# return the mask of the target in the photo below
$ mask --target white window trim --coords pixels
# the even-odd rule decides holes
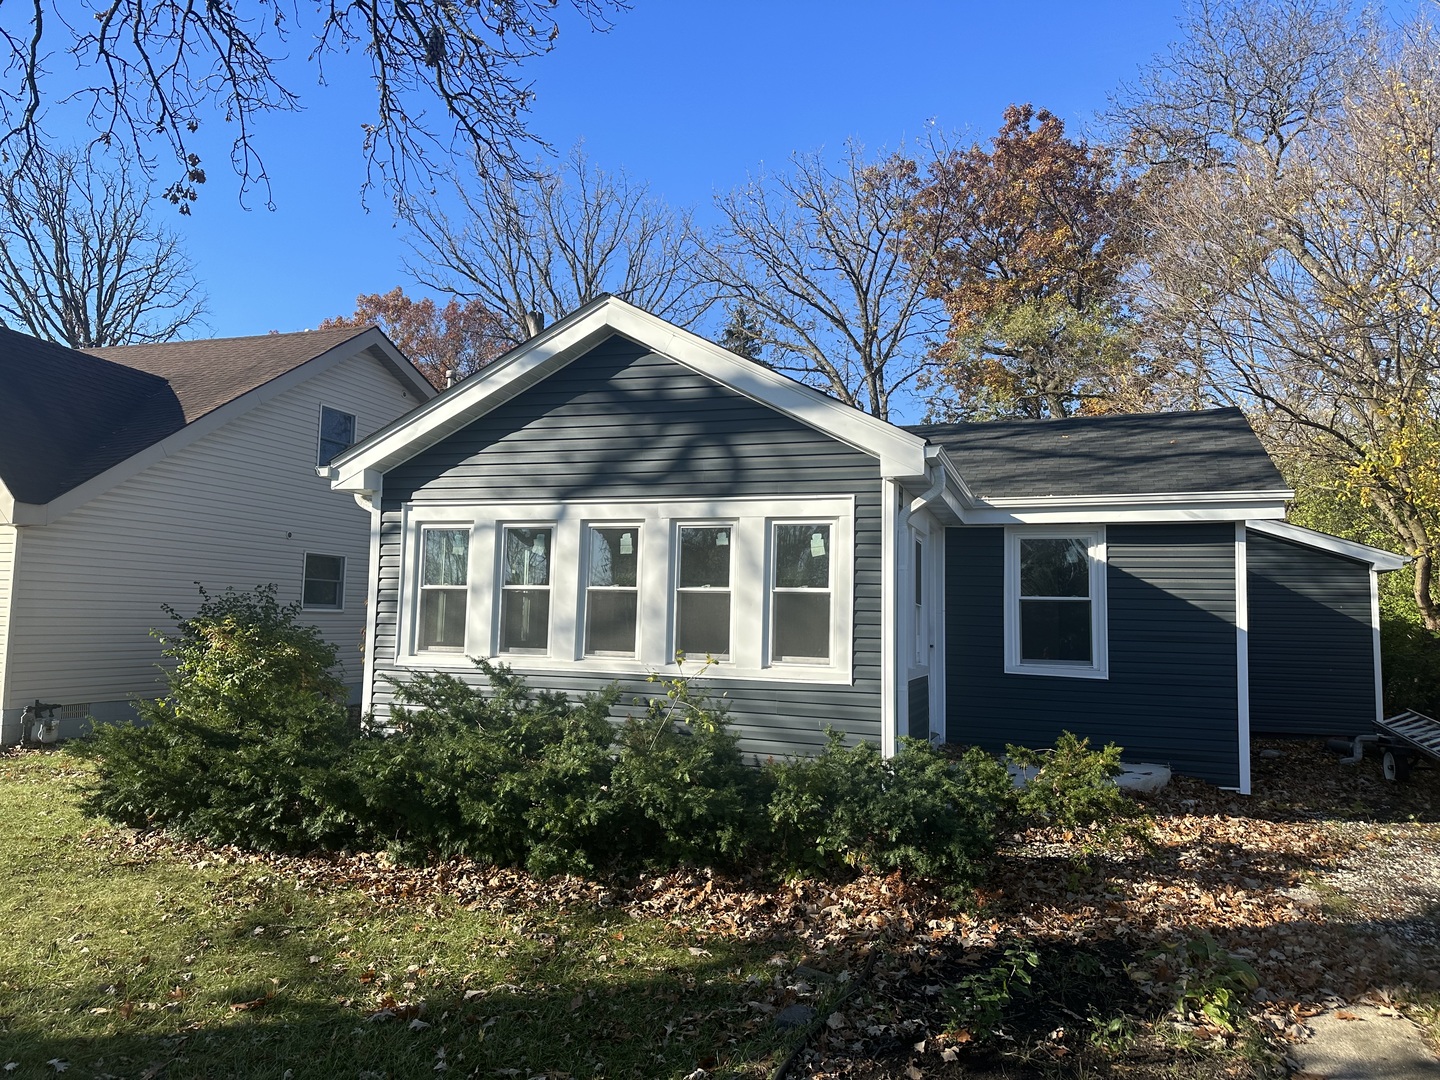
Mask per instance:
[[[560,672],[605,678],[633,675],[694,673],[705,660],[689,656],[682,668],[676,665],[673,651],[677,526],[728,524],[732,529],[732,655],[708,668],[706,681],[740,680],[849,685],[853,682],[855,504],[852,496],[809,498],[670,499],[654,502],[518,502],[467,504],[411,503],[403,509],[396,666],[430,670],[472,670],[471,656],[491,658],[525,672]],[[827,665],[768,662],[769,533],[772,520],[820,522],[832,524],[832,602],[836,617],[832,626],[832,658]],[[586,556],[584,531],[590,526],[639,526],[641,545],[636,656],[584,655]],[[499,625],[500,538],[505,527],[554,527],[549,654],[498,653]],[[419,538],[422,527],[470,529],[469,586],[465,651],[417,651]]]
[[[824,525],[829,527],[831,536],[830,583],[825,592],[829,596],[831,614],[829,656],[835,657],[840,644],[838,603],[836,593],[838,553],[836,539],[840,525],[838,518],[823,516],[800,517],[788,515],[767,517],[765,572],[764,648],[766,665],[789,671],[824,671],[831,667],[831,661],[818,663],[811,659],[781,659],[774,656],[774,613],[777,592],[802,593],[806,592],[817,593],[822,590],[792,589],[780,589],[774,584],[775,566],[775,552],[777,525]]]
[[[476,535],[471,522],[444,516],[408,523],[405,532],[405,564],[402,575],[409,585],[409,618],[402,620],[397,629],[402,636],[397,638],[399,654],[412,658],[415,663],[427,666],[464,660],[474,638],[473,584],[476,579]],[[422,591],[424,549],[422,535],[424,531],[448,529],[467,532],[469,536],[467,547],[467,597],[465,645],[461,647],[444,646],[421,649],[419,645],[419,610]]]
[[[302,553],[301,610],[308,612],[336,612],[343,613],[345,609],[345,594],[348,572],[348,561],[346,556],[326,552],[306,550]],[[306,589],[308,560],[311,555],[326,558],[338,558],[341,564],[338,594],[338,603],[334,605],[313,605],[306,603],[304,599]]]
[[[1108,610],[1106,580],[1107,561],[1105,527],[1101,525],[1086,526],[1012,527],[1006,529],[1004,559],[1004,636],[1006,673],[1074,678],[1108,679]],[[1019,551],[1021,539],[1069,539],[1081,539],[1087,544],[1091,614],[1092,660],[1090,664],[1037,661],[1022,661],[1020,653],[1020,566]]]
[[[330,463],[322,460],[324,442],[323,438],[324,426],[323,417],[325,409],[350,417],[351,421],[351,443],[332,456],[332,460],[341,456],[352,446],[356,445],[359,439],[359,433],[358,414],[339,407],[322,402],[317,405],[316,424],[316,441],[315,458],[317,467],[324,467]]]

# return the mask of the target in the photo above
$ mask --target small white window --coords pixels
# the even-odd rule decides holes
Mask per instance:
[[[422,530],[422,560],[417,649],[422,650],[441,650],[464,651],[467,619],[469,531],[465,529],[427,528]]]
[[[731,560],[733,529],[728,525],[710,526],[681,526],[678,530],[679,546],[676,591],[674,652],[695,658],[729,659],[731,651],[732,602],[731,591]]]
[[[341,556],[307,553],[304,557],[304,570],[302,596],[302,607],[307,610],[343,610],[345,558]]]
[[[1094,678],[1106,678],[1108,670],[1104,531],[1011,530],[1006,537],[1006,668],[1009,672]]]
[[[831,573],[832,529],[829,523],[777,523],[773,525],[772,558],[771,659],[777,662],[829,664],[831,655],[832,619]]]
[[[585,655],[633,656],[636,652],[640,543],[640,528],[636,526],[590,526],[588,530],[588,560],[585,605]]]
[[[355,415],[322,405],[320,411],[317,464],[321,466],[328,465],[334,458],[354,444],[356,420]]]
[[[548,652],[550,612],[551,561],[554,530],[550,527],[506,527],[503,532],[501,585],[500,652],[542,653]]]

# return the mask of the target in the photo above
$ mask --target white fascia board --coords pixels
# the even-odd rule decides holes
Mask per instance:
[[[1410,557],[1397,554],[1357,542],[1347,540],[1281,520],[1246,520],[1246,527],[1260,533],[1318,550],[1324,551],[1370,565],[1376,572],[1388,572],[1400,569],[1411,561]]]
[[[397,374],[402,363],[413,368],[379,329],[372,327],[203,415],[166,438],[153,444],[46,504],[16,504],[16,512],[27,506],[31,520],[15,523],[42,525],[55,521],[161,460],[174,455],[185,447],[224,426],[239,416],[364,352],[379,349],[395,359]],[[425,393],[434,394],[433,387],[415,370]]]
[[[575,312],[447,392],[342,454],[332,464],[332,487],[355,492],[365,470],[388,471],[548,377],[611,335],[619,334],[754,401],[774,409],[833,438],[880,459],[882,476],[902,478],[924,478],[926,441],[668,323],[614,297],[605,297]]]
[[[1283,519],[1286,502],[1294,494],[1287,490],[1262,492],[1166,493],[1028,498],[980,499],[972,506],[960,508],[963,523],[974,525],[1017,524],[1191,522]]]

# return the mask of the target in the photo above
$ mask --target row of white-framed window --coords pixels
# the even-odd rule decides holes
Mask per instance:
[[[499,517],[467,524],[417,520],[406,530],[414,549],[408,640],[414,661],[443,661],[447,654],[490,654],[521,663],[578,661],[595,666],[669,663],[676,655],[717,660],[720,670],[772,668],[840,673],[848,670],[850,559],[841,549],[849,540],[849,514],[757,515],[755,508],[691,519],[662,516],[667,507],[653,507],[631,519],[601,517],[581,508],[582,522]]]

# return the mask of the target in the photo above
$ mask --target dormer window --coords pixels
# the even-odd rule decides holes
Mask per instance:
[[[321,466],[328,465],[334,458],[354,444],[356,419],[354,415],[322,404],[320,414],[317,464]]]

